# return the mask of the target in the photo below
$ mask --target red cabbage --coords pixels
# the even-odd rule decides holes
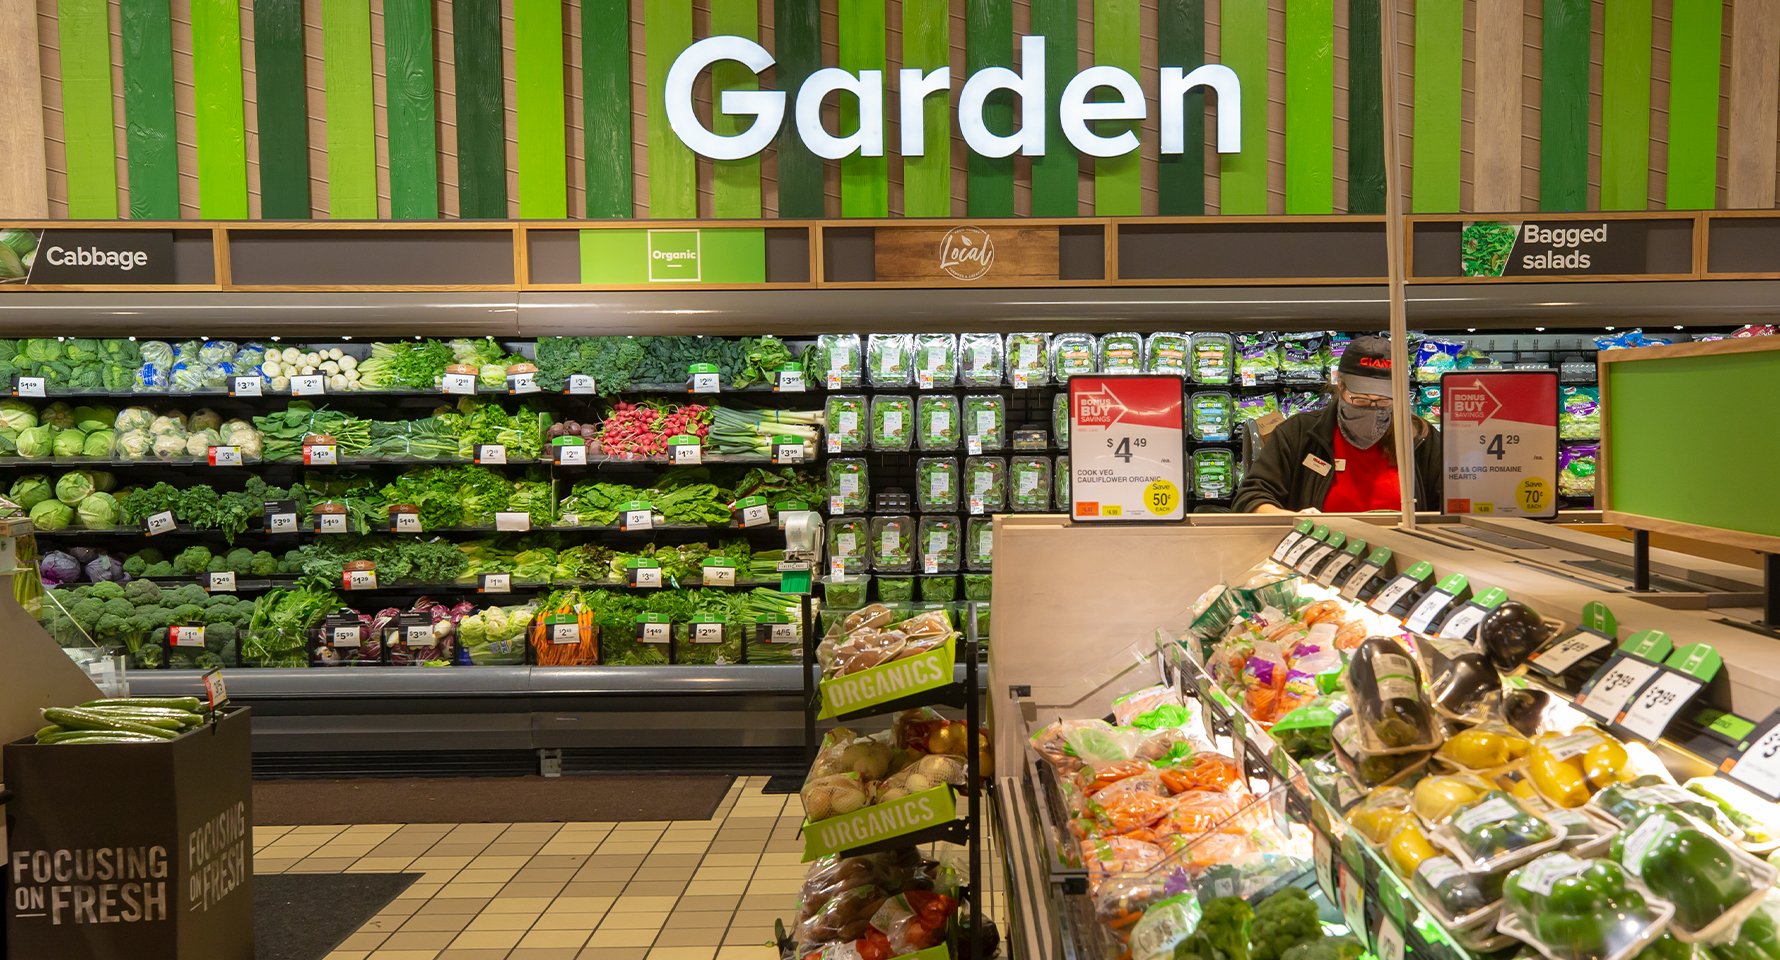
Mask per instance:
[[[124,583],[129,580],[129,576],[124,572],[122,564],[107,554],[102,554],[87,563],[84,569],[88,580],[95,583],[109,581]]]
[[[60,551],[53,551],[44,555],[39,562],[40,578],[44,586],[52,588],[79,581],[81,577],[81,565],[75,557],[68,553]]]

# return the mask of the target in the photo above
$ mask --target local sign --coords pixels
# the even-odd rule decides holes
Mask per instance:
[[[1183,396],[1178,376],[1125,375],[1121,376],[1078,376],[1070,379],[1071,516],[1078,521],[1176,521],[1184,516],[1184,445]]]
[[[1494,371],[1474,373],[1447,373],[1442,379],[1442,436],[1444,447],[1444,495],[1446,513],[1522,517],[1552,517],[1556,512],[1558,378],[1555,371]]]

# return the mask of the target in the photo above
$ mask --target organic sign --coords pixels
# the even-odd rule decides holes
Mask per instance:
[[[955,643],[949,639],[943,645],[915,656],[892,661],[854,673],[823,680],[820,685],[822,707],[820,718],[827,718],[890,702],[952,683],[954,679]]]
[[[901,798],[863,807],[855,811],[804,824],[805,845],[804,862],[842,851],[944,825],[956,819],[956,801],[950,785],[940,785]]]

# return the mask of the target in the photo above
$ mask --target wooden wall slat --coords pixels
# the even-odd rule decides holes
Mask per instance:
[[[586,216],[590,218],[630,218],[635,214],[632,163],[631,54],[629,30],[612,28],[613,24],[628,21],[628,0],[581,0],[581,29],[586,195]]]
[[[1520,209],[1521,135],[1524,61],[1524,0],[1478,0],[1474,152],[1472,209],[1485,212],[1511,212]]]
[[[514,0],[514,43],[518,197],[519,216],[523,218],[561,219],[567,217],[567,131],[565,107],[564,14],[562,0]]]
[[[886,66],[886,0],[837,0],[838,65],[852,74],[873,69],[882,74]],[[841,212],[843,217],[883,218],[889,214],[888,168],[887,155],[865,156],[856,152],[840,160],[841,192]],[[843,92],[838,96],[839,118],[838,134],[845,135],[854,132],[860,127],[859,99]],[[894,102],[883,98],[885,111],[894,108]],[[888,141],[888,126],[886,122],[885,133]],[[893,146],[886,141],[885,150]]]
[[[1289,214],[1327,214],[1333,212],[1334,83],[1333,48],[1334,13],[1333,0],[1298,0],[1286,6],[1285,212]]]
[[[1412,155],[1410,209],[1416,213],[1457,212],[1460,203],[1462,55],[1464,5],[1450,0],[1417,0],[1414,21],[1414,62]]]
[[[451,5],[455,79],[455,120],[460,216],[466,219],[502,219],[508,216],[505,135],[505,97],[501,49],[500,0],[455,0]]]
[[[40,50],[38,5],[32,0],[0,0],[0,85],[8,94],[0,100],[0,216],[31,219],[49,217],[51,209],[46,136],[45,67]]]
[[[328,211],[332,219],[377,219],[378,211],[371,65],[369,0],[324,0],[324,42],[327,85]]]
[[[1776,162],[1780,154],[1777,127],[1780,123],[1780,0],[1736,0],[1732,7],[1732,50],[1729,86],[1729,115],[1727,181],[1728,204],[1734,208],[1773,208],[1776,201]]]
[[[1604,21],[1600,187],[1600,208],[1606,210],[1639,210],[1648,207],[1649,184],[1652,11],[1651,0],[1617,0],[1604,6]]]
[[[118,212],[115,131],[107,0],[58,0],[59,48],[62,54],[61,86],[64,136],[67,149],[67,196],[69,217],[87,219],[114,219]]]
[[[739,160],[712,161],[712,215],[723,218],[758,218],[762,212],[761,158],[757,155]],[[758,0],[710,0],[709,34],[739,36],[758,41],[760,32]],[[758,79],[745,67],[733,61],[714,65],[712,72],[712,95],[714,107],[724,90],[753,90],[759,87]],[[739,133],[752,119],[714,112],[712,126],[716,133],[727,136]]]
[[[126,154],[129,180],[129,216],[138,219],[176,219],[179,215],[177,136],[173,98],[173,61],[169,4],[166,0],[120,0],[119,7],[123,62]],[[308,216],[306,167],[302,215]],[[262,116],[266,107],[263,89],[260,97]],[[264,0],[268,6],[276,6],[277,0]],[[256,37],[259,13],[256,3]],[[262,155],[262,181],[265,165]],[[302,152],[306,155],[306,137]]]

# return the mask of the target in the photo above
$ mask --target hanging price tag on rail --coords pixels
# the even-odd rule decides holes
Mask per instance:
[[[505,573],[484,573],[479,576],[478,593],[511,593],[511,574]]]
[[[1659,665],[1620,651],[1613,655],[1574,698],[1574,705],[1583,712],[1605,723],[1612,723],[1632,700],[1639,690],[1662,669]]]
[[[265,501],[262,524],[264,531],[269,534],[294,534],[298,532],[298,517],[294,500],[289,500]]]
[[[595,379],[591,376],[583,374],[571,374],[567,378],[563,392],[568,395],[594,395],[598,389]]]
[[[510,395],[520,395],[538,393],[540,389],[536,379],[537,375],[535,371],[522,371],[515,373],[510,373],[507,377],[507,390]]]
[[[232,593],[236,591],[236,574],[230,570],[221,572],[211,572],[206,575],[206,590],[211,593]]]
[[[629,586],[638,588],[653,589],[662,587],[663,583],[662,571],[656,560],[631,560],[626,566],[626,579]]]
[[[764,498],[759,496],[749,496],[737,501],[733,510],[734,517],[738,525],[745,529],[770,523],[770,510]]]
[[[781,393],[801,393],[806,391],[804,374],[802,368],[796,365],[787,365],[777,370],[774,391]]]
[[[1287,552],[1283,561],[1284,565],[1295,568],[1311,551],[1325,543],[1329,534],[1326,525],[1316,524],[1308,536],[1302,538]]]
[[[144,531],[147,536],[156,536],[174,531],[177,527],[177,523],[171,511],[163,511],[146,517],[144,521]]]
[[[1341,552],[1329,560],[1316,575],[1317,581],[1325,586],[1333,586],[1340,579],[1347,575],[1354,565],[1365,555],[1367,545],[1364,540],[1355,539],[1348,542]]]
[[[1600,601],[1592,601],[1584,606],[1579,627],[1574,633],[1551,641],[1528,656],[1529,666],[1535,671],[1550,677],[1559,677],[1580,663],[1614,646],[1618,628],[1616,616]]]
[[[46,378],[39,376],[19,376],[14,379],[12,392],[14,396],[25,398],[42,398],[46,396]]]
[[[1444,513],[1477,514],[1504,517],[1553,517],[1557,510],[1557,452],[1558,372],[1549,370],[1446,373],[1441,381]]]
[[[477,379],[476,374],[459,372],[449,372],[442,375],[441,386],[442,392],[449,395],[474,395],[476,387]]]
[[[263,380],[260,376],[240,376],[231,378],[229,390],[229,396],[236,397],[262,397]]]
[[[671,462],[677,466],[694,466],[702,464],[702,447],[698,438],[690,435],[680,435],[669,438],[668,442]]]
[[[555,464],[566,466],[584,466],[588,463],[586,443],[576,438],[556,438],[552,446]]]
[[[724,624],[717,622],[697,622],[690,624],[688,633],[691,642],[695,644],[718,644],[724,642]]]
[[[1072,377],[1069,382],[1071,493],[1071,516],[1078,521],[1166,521],[1184,518],[1184,446],[1183,397],[1179,377],[1145,375]]]
[[[203,647],[205,643],[204,639],[205,629],[203,625],[174,625],[169,628],[169,643],[175,647]]]
[[[1313,546],[1302,558],[1292,565],[1296,570],[1307,575],[1316,570],[1346,543],[1346,535],[1340,532],[1330,531],[1321,543]]]
[[[1739,743],[1739,752],[1722,764],[1721,770],[1729,778],[1749,788],[1770,801],[1780,801],[1780,709],[1770,715]]]
[[[582,640],[581,627],[573,614],[550,615],[546,620],[550,642],[554,645],[580,644]]]
[[[1642,740],[1653,743],[1661,738],[1676,716],[1689,705],[1705,686],[1705,682],[1680,670],[1662,667],[1636,694],[1615,719],[1615,724]]]
[[[649,644],[669,644],[672,638],[672,624],[659,614],[643,614],[637,618],[635,637],[639,642]]]
[[[783,436],[775,436],[772,440],[772,462],[779,465],[790,464],[802,464],[805,460],[805,448],[803,442],[795,437]]]
[[[338,447],[333,443],[306,443],[301,447],[304,465],[315,466],[337,465],[338,461]]]
[[[342,580],[343,589],[351,591],[356,590],[376,590],[378,583],[375,567],[367,561],[360,561],[354,568],[343,571]]]
[[[240,446],[208,446],[207,451],[207,459],[210,466],[217,467],[230,467],[243,465],[242,455]]]
[[[300,375],[290,377],[290,396],[296,396],[325,395],[325,376],[318,374],[314,375]]]
[[[1270,555],[1270,559],[1275,562],[1284,562],[1286,557],[1294,548],[1311,534],[1315,526],[1313,521],[1306,519],[1297,522],[1294,526],[1279,542]]]
[[[688,366],[688,392],[694,394],[714,394],[720,392],[720,369],[716,364],[695,363]]]
[[[701,570],[701,585],[710,586],[733,587],[737,582],[737,570],[734,561],[720,558],[713,558],[704,560]]]
[[[1388,614],[1433,576],[1433,569],[1430,563],[1422,562],[1414,565],[1385,585],[1368,603],[1377,612]]]
[[[474,462],[478,464],[485,465],[500,465],[508,463],[506,447],[500,444],[481,444],[476,447]]]
[[[645,531],[652,530],[654,513],[652,505],[645,501],[628,501],[619,505],[620,512],[618,517],[620,529],[626,532]]]

